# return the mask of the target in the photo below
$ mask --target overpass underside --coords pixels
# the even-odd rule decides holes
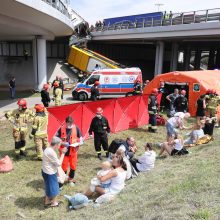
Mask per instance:
[[[110,40],[102,41],[90,41],[88,44],[89,49],[94,50],[116,61],[129,67],[140,67],[143,73],[143,79],[152,79],[155,75],[172,71],[202,70],[211,69],[220,69],[220,38],[212,39],[203,39],[195,38],[193,39],[171,40],[149,41],[145,40],[131,41],[108,41]]]

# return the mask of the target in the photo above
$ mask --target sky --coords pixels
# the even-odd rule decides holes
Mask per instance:
[[[118,17],[122,16],[140,14],[154,12],[158,11],[158,7],[154,4],[164,4],[160,7],[160,11],[172,11],[173,13],[178,12],[186,12],[190,11],[207,9],[220,8],[220,0],[70,0],[72,8],[87,21],[91,24],[95,24],[96,21],[106,18]]]

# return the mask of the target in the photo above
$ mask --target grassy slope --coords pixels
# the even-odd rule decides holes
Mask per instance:
[[[215,134],[215,141],[210,144],[190,149],[191,154],[183,157],[168,157],[164,159],[157,159],[154,171],[145,174],[141,174],[138,178],[128,181],[125,190],[110,204],[106,204],[98,208],[88,207],[77,211],[67,212],[67,204],[62,195],[67,194],[75,195],[74,193],[85,190],[89,183],[91,178],[95,175],[99,166],[99,162],[95,157],[92,140],[88,141],[80,150],[77,174],[77,186],[72,188],[66,185],[61,193],[60,199],[65,202],[59,209],[44,209],[42,204],[43,196],[43,183],[41,175],[41,163],[37,161],[33,161],[34,153],[33,142],[29,142],[29,157],[25,160],[14,162],[14,171],[7,174],[0,174],[0,219],[21,219],[23,214],[26,219],[130,219],[220,219],[220,198],[219,193],[220,183],[219,179],[220,167],[219,135],[220,131],[216,129]],[[137,140],[140,155],[143,151],[143,144],[147,141],[159,142],[164,139],[165,128],[160,127],[159,134],[148,134],[145,127],[122,132],[111,136],[111,140],[116,137],[124,138],[130,135],[134,136]],[[0,155],[8,154],[13,156],[13,142],[9,125],[4,122],[0,122]]]

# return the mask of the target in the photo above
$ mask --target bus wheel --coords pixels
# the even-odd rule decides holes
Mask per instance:
[[[83,101],[87,100],[87,94],[84,92],[80,92],[78,95],[78,99],[81,101]]]
[[[126,92],[126,97],[134,96],[133,95],[133,93],[132,92],[128,92],[127,94]]]

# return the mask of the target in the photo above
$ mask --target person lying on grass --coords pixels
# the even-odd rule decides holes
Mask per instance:
[[[124,161],[123,162],[123,157],[119,156],[115,155],[117,156],[114,156],[112,162],[112,166],[115,168],[107,174],[103,176],[97,176],[98,179],[102,182],[104,182],[108,180],[111,180],[111,183],[109,187],[107,188],[103,188],[100,186],[96,186],[95,189],[92,187],[89,188],[84,194],[88,197],[92,196],[95,192],[99,194],[100,195],[108,194],[109,195],[115,195],[119,193],[124,187],[125,185],[126,173],[126,165]]]
[[[203,129],[202,130],[203,124],[199,123],[200,124],[196,124],[192,132],[190,132],[188,136],[190,136],[185,140],[184,141],[184,145],[191,146],[189,145],[193,145],[197,143],[199,139],[205,136]]]
[[[143,155],[137,159],[133,158],[130,161],[133,166],[137,172],[143,172],[150,171],[153,167],[154,169],[155,158],[156,160],[156,155],[155,151],[153,151],[151,143],[146,143],[144,147],[145,149],[145,151]]]
[[[161,146],[161,150],[158,156],[160,156],[165,152],[169,153],[168,154],[172,156],[177,155],[181,155],[188,154],[188,152],[183,146],[183,140],[182,138],[179,134],[175,134],[175,136],[172,136],[170,137],[168,142],[164,142]]]

